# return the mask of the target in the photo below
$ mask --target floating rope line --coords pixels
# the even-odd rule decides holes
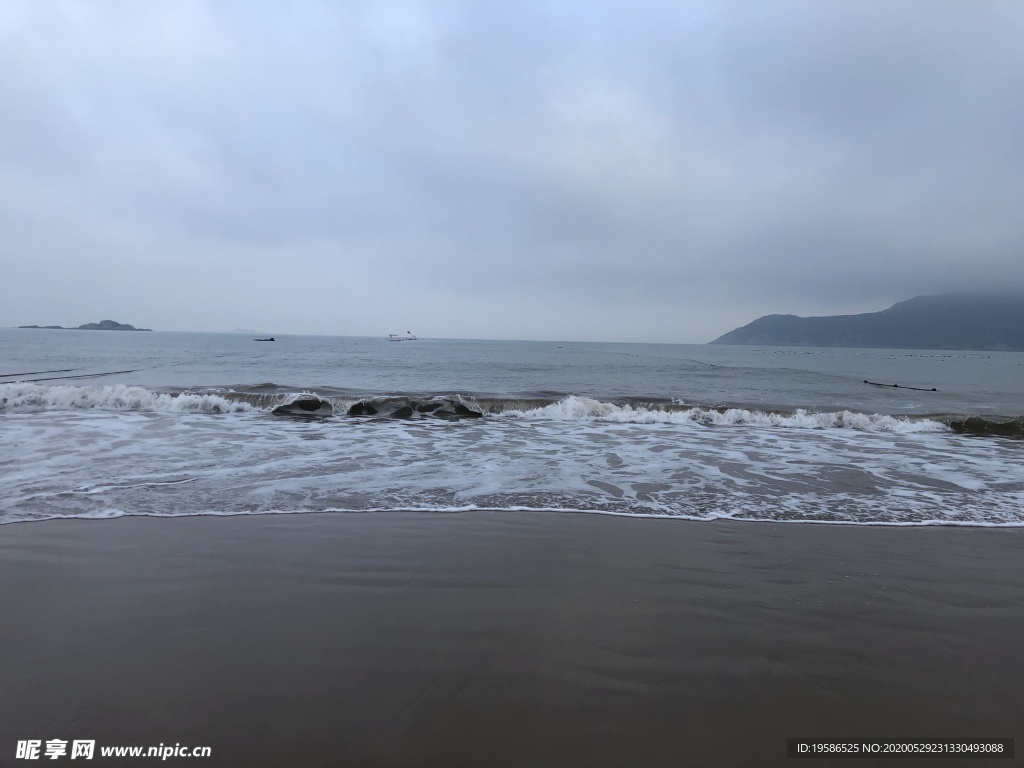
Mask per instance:
[[[938,392],[937,388],[922,388],[896,384],[886,384],[868,381],[864,379],[864,383],[876,386],[883,387],[900,388],[918,391],[925,391]]]

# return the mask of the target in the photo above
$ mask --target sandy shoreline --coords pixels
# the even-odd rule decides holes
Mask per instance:
[[[512,766],[579,765],[782,765],[788,736],[906,738],[1018,738],[1024,709],[1024,560],[1024,530],[947,528],[907,529],[722,522],[707,523],[543,513],[397,513],[51,521],[0,527],[0,614],[5,618],[0,644],[0,754],[13,758],[17,739],[90,739],[109,745],[192,744],[214,748],[204,765]]]

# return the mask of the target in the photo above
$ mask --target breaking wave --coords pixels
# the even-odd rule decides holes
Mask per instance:
[[[257,410],[250,404],[243,401],[234,401],[217,394],[197,394],[184,392],[175,394],[155,392],[141,387],[121,385],[98,387],[82,387],[67,385],[50,386],[27,383],[0,384],[0,410],[24,411],[41,410],[84,410],[185,412],[194,413],[228,413]]]
[[[672,424],[695,423],[707,426],[735,426],[748,425],[813,429],[846,428],[867,431],[915,432],[937,432],[949,430],[949,426],[938,421],[876,414],[855,413],[847,410],[836,412],[817,412],[800,409],[790,412],[763,411],[740,408],[724,408],[669,406],[649,406],[608,403],[584,397],[571,396],[550,405],[528,411],[512,411],[507,414],[531,419],[574,420],[588,420],[629,423]]]
[[[622,399],[612,402],[576,395],[536,397],[498,397],[451,394],[360,396],[353,394],[321,394],[311,391],[289,391],[272,384],[241,391],[226,388],[160,392],[137,386],[121,385],[97,387],[24,383],[0,383],[0,412],[28,412],[42,410],[85,410],[223,414],[248,413],[304,418],[341,417],[444,420],[453,421],[486,417],[537,421],[629,423],[634,424],[692,424],[710,427],[754,426],[810,430],[839,429],[869,432],[914,433],[947,432],[1014,437],[1024,436],[1024,419],[955,415],[907,416],[857,412],[848,410],[820,411],[809,408],[779,410]]]

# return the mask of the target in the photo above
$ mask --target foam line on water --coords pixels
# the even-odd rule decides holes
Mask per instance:
[[[881,414],[861,414],[846,410],[838,412],[813,412],[800,408],[791,414],[786,414],[735,408],[721,409],[702,408],[674,409],[639,407],[628,404],[621,405],[578,396],[570,396],[550,405],[527,411],[508,411],[505,415],[524,419],[570,421],[599,421],[644,424],[681,424],[692,423],[710,426],[737,426],[746,425],[816,429],[852,429],[866,431],[886,431],[906,433],[948,431],[949,427],[943,423],[927,419],[914,420]]]
[[[598,515],[634,519],[683,521],[696,523],[723,521],[759,524],[787,524],[914,528],[937,527],[978,528],[1024,528],[1024,520],[1007,522],[965,521],[930,519],[915,521],[864,521],[809,519],[779,519],[749,518],[733,515],[694,516],[578,508],[513,506],[501,507],[465,505],[455,507],[439,506],[408,507],[394,506],[353,509],[333,508],[318,510],[302,509],[217,512],[213,511],[191,512],[183,511],[172,514],[143,513],[130,513],[120,509],[112,508],[85,515],[53,515],[25,520],[0,520],[0,525],[13,525],[17,523],[75,519],[88,520],[106,520],[126,517],[175,518],[216,517],[244,517],[337,514],[386,514],[390,513],[465,514],[477,512]]]

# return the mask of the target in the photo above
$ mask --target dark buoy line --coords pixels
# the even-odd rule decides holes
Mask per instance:
[[[922,388],[896,384],[887,384],[872,382],[868,380],[864,380],[864,383],[876,386],[882,387],[901,388],[911,390],[937,392],[937,388]]]

